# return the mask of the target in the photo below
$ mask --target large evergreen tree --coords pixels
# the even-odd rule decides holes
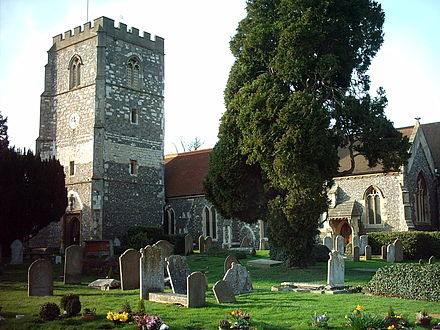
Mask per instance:
[[[212,153],[210,169],[205,181],[206,196],[216,207],[222,215],[253,223],[258,219],[269,221],[269,234],[271,253],[281,250],[288,258],[290,264],[304,266],[310,262],[310,252],[318,229],[319,217],[327,208],[326,189],[338,171],[338,147],[348,148],[354,164],[357,156],[362,155],[368,159],[370,166],[382,164],[385,170],[397,168],[407,160],[408,143],[385,116],[386,97],[381,89],[375,98],[369,95],[368,67],[383,42],[382,26],[384,21],[384,14],[379,4],[370,0],[247,0],[247,15],[239,24],[237,32],[230,45],[235,59],[225,91],[226,111],[222,118],[219,133],[219,140]],[[353,171],[353,166],[346,173]]]
[[[67,196],[65,185],[63,168],[57,160],[53,159],[42,161],[39,156],[35,156],[31,151],[21,152],[7,146],[7,130],[6,121],[0,116],[0,211],[0,222],[1,226],[0,235],[0,241],[3,246],[8,246],[10,242],[17,238],[23,240],[28,238],[53,221],[59,221],[67,206]]]

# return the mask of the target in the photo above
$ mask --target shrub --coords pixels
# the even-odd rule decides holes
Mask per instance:
[[[387,321],[382,317],[376,314],[368,313],[363,311],[363,307],[358,305],[353,312],[346,316],[347,322],[347,326],[351,328],[359,330],[376,329],[382,329],[386,328]]]
[[[113,275],[117,278],[119,274],[119,263],[117,259],[112,259],[108,260],[93,258],[95,259],[83,259],[83,271],[84,275],[95,276],[100,278],[104,278],[109,275],[110,268],[114,269],[113,270]]]
[[[372,254],[380,254],[381,246],[393,243],[396,238],[402,241],[403,247],[404,259],[409,260],[417,260],[421,258],[428,258],[433,255],[437,258],[440,258],[440,231],[429,232],[415,231],[408,232],[382,232],[368,233],[369,244],[372,248]]]
[[[155,243],[160,239],[164,239],[165,236],[161,227],[145,226],[134,226],[128,228],[127,232],[121,237],[121,246],[123,251],[130,248],[137,250],[146,246],[147,245],[151,245]]]
[[[383,267],[378,270],[366,287],[372,294],[378,295],[393,296],[407,299],[411,299],[433,301],[440,301],[440,265],[397,264]]]
[[[78,295],[70,293],[63,296],[60,303],[61,308],[65,310],[68,316],[73,316],[78,314],[81,310],[81,305],[80,300]]]
[[[328,261],[329,257],[329,253],[330,251],[327,246],[326,246],[322,244],[318,244],[314,246],[312,252],[312,256],[314,260],[320,262],[324,262]]]
[[[128,301],[125,301],[124,303],[118,311],[118,313],[124,313],[124,312],[129,314],[132,313],[132,310],[130,305]]]
[[[218,247],[212,246],[214,247],[209,248],[206,253],[208,257],[216,257],[225,258],[230,255],[232,255],[238,258],[239,259],[245,259],[247,256],[245,252],[241,251],[239,251],[229,250]]]
[[[168,241],[174,245],[174,254],[178,254],[183,255],[185,254],[185,238],[186,234],[174,234],[172,235],[164,235],[163,239]]]
[[[50,302],[48,302],[42,305],[41,304],[39,315],[42,320],[48,321],[55,320],[60,314],[60,309],[57,304]]]

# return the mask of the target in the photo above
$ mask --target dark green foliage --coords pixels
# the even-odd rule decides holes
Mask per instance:
[[[376,295],[393,296],[407,299],[411,299],[433,301],[440,301],[440,265],[397,264],[380,268],[373,277],[366,287],[371,293]]]
[[[164,237],[163,229],[161,227],[145,226],[134,226],[129,228],[126,232],[121,238],[121,246],[124,252],[127,249],[132,248],[136,250],[143,248],[148,245],[152,245]]]
[[[33,155],[31,151],[21,152],[10,148],[0,152],[0,209],[0,222],[2,226],[0,233],[0,242],[6,246],[13,240],[17,238],[22,240],[36,234],[41,229],[52,222],[57,222],[64,213],[67,206],[67,194],[65,185],[63,168],[57,160],[53,159],[42,161],[39,156]]]
[[[326,246],[322,244],[318,244],[314,246],[312,250],[312,257],[315,261],[322,262],[327,262],[329,258],[329,253],[330,251],[327,246]]]
[[[174,234],[170,235],[164,235],[162,239],[169,241],[170,243],[174,245],[174,254],[177,254],[184,255],[185,251],[185,238],[186,234]]]
[[[139,299],[138,304],[138,308],[137,312],[140,313],[145,313],[145,304],[144,299]]]
[[[51,321],[57,319],[60,314],[60,309],[57,304],[50,302],[48,302],[42,305],[41,304],[39,315],[42,320],[47,321]]]
[[[3,117],[0,112],[0,153],[8,149],[9,143],[7,132],[8,128],[6,122],[7,124],[7,118],[3,118]]]
[[[230,47],[236,61],[231,69],[225,92],[226,111],[221,120],[218,142],[212,151],[209,171],[204,183],[206,196],[223,216],[247,222],[268,221],[271,256],[281,260],[286,259],[290,265],[307,266],[313,262],[310,252],[318,229],[319,216],[327,209],[327,197],[325,192],[338,172],[338,147],[349,148],[353,166],[345,172],[353,172],[355,157],[360,154],[367,158],[370,165],[382,164],[385,170],[401,166],[407,160],[409,143],[385,117],[386,96],[381,90],[376,98],[369,95],[369,77],[366,73],[373,57],[379,49],[383,41],[382,29],[384,14],[379,4],[371,0],[249,0],[247,4],[247,16],[240,22]]]
[[[125,312],[129,314],[132,313],[132,310],[129,302],[127,301],[124,302],[124,303],[118,311],[118,313],[121,313]]]
[[[381,245],[386,245],[394,242],[398,238],[402,241],[404,256],[404,260],[417,260],[423,258],[427,259],[431,256],[435,256],[436,258],[440,258],[440,231],[429,232],[413,231],[407,232],[382,232],[368,233],[368,238],[369,244],[372,248],[372,254],[380,254]]]
[[[114,278],[114,274],[113,267],[110,267],[108,272],[107,274],[107,278],[112,279]]]
[[[230,255],[236,256],[239,259],[243,259],[247,258],[247,254],[244,252],[240,251],[228,250],[218,247],[213,246],[207,250],[206,255],[210,257],[214,257],[225,258]]]
[[[92,258],[88,258],[83,260],[83,271],[84,275],[97,277],[99,278],[103,278],[109,275],[109,270],[113,268],[113,276],[118,277],[119,273],[119,264],[118,259],[112,259]],[[114,278],[116,277],[111,277]]]
[[[74,316],[81,312],[81,303],[78,295],[70,293],[65,295],[61,298],[61,300],[60,305],[62,309],[66,311],[68,316]]]

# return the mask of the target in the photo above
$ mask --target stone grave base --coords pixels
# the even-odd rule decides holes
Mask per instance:
[[[331,287],[323,284],[305,283],[284,282],[279,286],[272,286],[271,291],[287,291],[311,293],[324,294],[332,294],[349,293],[353,293],[358,292],[358,289],[354,287],[343,286],[337,287]]]
[[[174,293],[157,292],[155,293],[150,292],[148,295],[148,300],[155,302],[163,303],[178,304],[182,305],[183,306],[188,307],[188,304],[187,295]]]
[[[257,259],[247,262],[248,267],[249,266],[251,266],[259,268],[267,268],[280,265],[284,263],[281,261],[272,260],[268,259]]]

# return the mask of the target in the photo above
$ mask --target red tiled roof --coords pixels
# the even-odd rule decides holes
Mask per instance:
[[[204,194],[203,187],[203,180],[208,171],[211,149],[206,149],[189,152],[169,155],[165,155],[165,194],[167,198],[175,197],[199,195]]]
[[[198,195],[204,194],[203,187],[203,180],[208,171],[211,149],[204,149],[191,152],[169,155],[165,155],[165,192],[167,198]],[[439,123],[421,124],[422,128],[434,159],[435,167],[440,170],[440,121]],[[351,175],[379,173],[383,171],[380,165],[372,168],[368,167],[367,160],[362,156],[356,158],[356,165],[355,169]],[[347,149],[339,149],[340,165],[340,171],[349,168],[350,161]],[[397,129],[405,136],[410,137],[413,131],[413,126]]]

